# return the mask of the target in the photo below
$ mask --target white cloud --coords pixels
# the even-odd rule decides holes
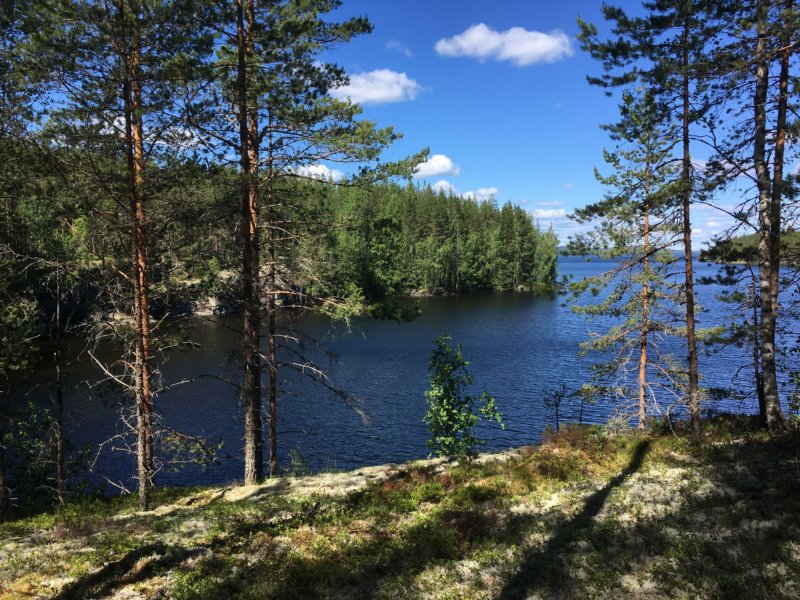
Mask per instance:
[[[462,197],[469,199],[474,199],[480,202],[494,198],[498,195],[499,191],[497,187],[491,187],[487,188],[479,188],[475,190],[471,191],[463,192]]]
[[[563,184],[563,188],[569,190],[575,189],[575,184],[570,182],[567,182]]]
[[[414,173],[414,178],[423,178],[437,176],[457,176],[460,171],[459,167],[447,156],[442,154],[434,154],[427,160],[416,167]]]
[[[331,169],[322,164],[314,164],[310,165],[302,165],[296,168],[295,171],[300,176],[322,181],[331,181],[336,182],[344,179],[345,175],[342,171],[335,169]]]
[[[392,39],[387,42],[386,47],[387,49],[394,50],[402,54],[407,57],[412,57],[413,55],[410,49],[400,42],[396,40]]]
[[[514,27],[502,32],[495,31],[484,24],[480,23],[472,26],[462,33],[450,38],[440,39],[435,46],[437,53],[443,56],[454,57],[466,56],[482,60],[491,59],[511,62],[520,67],[544,62],[551,63],[572,55],[573,51],[570,38],[558,29],[548,33],[526,30],[520,27]]]
[[[585,233],[591,229],[591,225],[579,223],[569,218],[567,210],[563,208],[547,208],[543,209],[535,209],[528,212],[536,221],[539,227],[546,230],[552,227],[559,239],[559,243],[567,243],[568,239],[577,235]],[[563,206],[563,202],[557,201],[552,202],[539,202],[535,204],[538,206]]]
[[[531,212],[532,216],[537,219],[550,220],[558,219],[562,218],[566,216],[566,210],[562,208],[560,209],[536,209]]]
[[[449,195],[461,197],[467,199],[472,199],[478,202],[482,202],[496,197],[500,191],[495,187],[480,188],[462,193],[452,184],[446,180],[439,180],[430,187],[436,192],[442,192]]]
[[[387,69],[380,69],[351,75],[348,85],[333,89],[330,93],[333,97],[340,99],[349,98],[352,102],[362,104],[379,104],[414,100],[422,88],[416,81],[408,77],[405,73],[401,73]]]
[[[438,193],[442,192],[448,195],[458,195],[457,189],[454,185],[449,182],[445,180],[439,180],[431,186],[434,191]]]

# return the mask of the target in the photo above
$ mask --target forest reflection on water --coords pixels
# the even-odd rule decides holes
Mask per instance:
[[[495,398],[506,428],[480,426],[478,435],[486,440],[485,450],[494,450],[536,442],[551,419],[542,397],[564,385],[574,390],[590,379],[590,365],[598,356],[579,356],[579,345],[591,331],[604,331],[612,322],[606,318],[590,322],[570,309],[566,296],[544,297],[521,293],[505,293],[419,299],[422,314],[414,321],[403,323],[362,319],[354,322],[349,332],[317,316],[301,320],[300,329],[311,338],[323,341],[324,353],[307,344],[306,351],[327,370],[336,385],[357,400],[368,419],[333,393],[292,371],[280,380],[278,462],[286,469],[291,449],[301,454],[312,469],[351,469],[359,466],[410,460],[427,456],[423,393],[427,386],[427,364],[435,337],[446,333],[463,346],[478,393],[486,388]],[[212,319],[194,318],[172,326],[195,345],[192,349],[172,351],[160,366],[161,381],[168,388],[156,398],[156,409],[166,427],[221,442],[217,463],[205,468],[190,464],[158,473],[159,484],[197,485],[230,483],[242,477],[241,449],[243,421],[234,383],[240,379],[237,351],[240,325],[237,316]],[[100,375],[84,354],[67,368],[66,425],[74,444],[96,446],[121,430],[118,392],[105,386],[90,386]],[[737,374],[743,386],[748,384],[750,359],[746,347],[704,348],[699,360],[705,387],[730,387]],[[97,475],[132,486],[133,458],[111,448],[115,443],[106,446],[95,466]],[[724,323],[727,309],[717,299],[718,285],[698,287],[701,328]],[[560,257],[560,273],[579,278],[609,269],[611,262],[581,257]],[[51,396],[52,371],[45,365],[16,391],[19,398],[25,393],[43,403]],[[613,413],[616,403],[599,402],[582,406],[583,422],[603,422]],[[716,410],[753,412],[753,401],[727,397],[713,402]],[[717,266],[697,264],[697,278],[716,274]],[[574,403],[561,408],[567,420],[577,419],[578,406]],[[673,340],[675,358],[685,358],[685,345]],[[72,339],[73,356],[82,347],[81,340]],[[673,400],[662,397],[664,411]]]

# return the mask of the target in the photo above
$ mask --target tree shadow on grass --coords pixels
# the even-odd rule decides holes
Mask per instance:
[[[142,546],[128,552],[120,559],[110,562],[99,569],[67,585],[55,596],[56,600],[73,600],[100,597],[114,590],[123,586],[143,581],[159,570],[167,569],[203,552],[204,548],[185,549],[178,547],[171,547],[163,543],[154,543]],[[154,557],[142,565],[140,569],[135,569],[138,562],[148,557]]]
[[[528,553],[523,559],[518,571],[506,584],[498,596],[499,600],[509,600],[527,597],[533,589],[543,588],[552,591],[560,587],[567,575],[561,557],[568,544],[574,541],[578,532],[590,525],[602,509],[610,493],[632,475],[639,470],[649,449],[649,441],[643,440],[637,446],[629,464],[623,471],[608,481],[605,486],[588,497],[581,512],[569,521],[560,526],[558,530],[543,549]]]
[[[796,469],[800,459],[800,434],[779,439],[749,441],[701,448],[690,462],[680,461],[679,488],[674,488],[676,482],[659,484],[666,471],[656,470],[630,490],[622,504],[613,507],[601,520],[596,519],[612,491],[639,468],[645,453],[635,456],[626,470],[588,498],[581,512],[560,527],[542,550],[529,551],[497,597],[502,600],[532,596],[546,598],[572,597],[713,598],[796,598],[800,579],[800,481]],[[658,460],[668,465],[673,461],[662,455]]]
[[[800,461],[800,435],[794,434],[768,440],[749,440],[736,444],[726,444],[706,449],[702,457],[705,485],[685,497],[685,503],[669,517],[650,524],[650,529],[671,527],[681,532],[680,536],[672,536],[659,560],[671,566],[657,571],[654,578],[661,590],[683,590],[683,595],[731,598],[796,598],[800,577],[800,529],[797,524],[800,511],[800,479],[797,474],[797,466]]]
[[[424,511],[398,504],[419,482],[407,476],[328,505],[312,502],[286,520],[231,521],[225,535],[199,548],[196,552],[218,551],[230,556],[245,551],[252,559],[245,565],[236,560],[239,576],[253,598],[375,597],[413,595],[421,584],[429,595],[453,593],[461,581],[460,561],[476,562],[478,552],[519,548],[522,557],[506,580],[488,586],[503,586],[496,598],[507,599],[536,595],[543,598],[560,597],[773,597],[792,598],[800,571],[800,533],[800,480],[795,472],[800,460],[800,435],[792,439],[707,448],[681,462],[682,453],[659,452],[655,468],[617,499],[613,492],[640,470],[651,448],[646,440],[638,442],[626,468],[597,491],[590,491],[576,516],[564,517],[562,511],[508,513],[503,487],[465,485],[452,488],[446,504],[430,503]],[[70,587],[59,598],[96,597],[169,568],[189,557],[178,549],[156,544],[137,550]],[[286,548],[278,538],[288,530],[301,532],[295,543],[313,543],[319,532],[342,538],[306,551]],[[220,597],[231,562],[209,563],[208,598]],[[501,557],[488,564],[490,577],[503,577],[509,568]],[[547,540],[530,548],[531,534],[538,534],[554,531]],[[136,562],[150,555],[156,556],[141,569]],[[413,520],[407,527],[399,526],[406,514]],[[661,480],[673,470],[671,484]],[[202,568],[203,558],[193,568]]]
[[[486,544],[523,544],[529,531],[540,528],[548,518],[538,514],[517,516],[504,523],[493,507],[503,490],[466,486],[459,489],[463,500],[456,505],[436,508],[399,535],[392,535],[379,526],[376,534],[314,557],[296,555],[280,569],[280,576],[273,571],[260,592],[272,598],[349,597],[369,599],[392,593],[392,586],[397,593],[413,593],[414,581],[419,574],[438,565],[445,567],[472,556],[476,549]],[[629,465],[601,489],[589,496],[581,513],[561,527],[543,550],[526,555],[520,570],[502,592],[502,598],[515,598],[525,594],[524,589],[559,583],[566,575],[559,566],[559,555],[581,529],[587,526],[600,511],[610,493],[640,468],[649,449],[649,441],[641,441],[635,448]],[[447,585],[450,592],[456,580]]]

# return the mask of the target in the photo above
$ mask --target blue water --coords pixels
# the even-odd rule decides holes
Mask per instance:
[[[338,356],[335,360],[306,343],[306,352],[327,370],[335,385],[351,394],[368,419],[337,395],[286,368],[281,379],[278,424],[279,463],[287,468],[289,451],[295,447],[314,469],[347,468],[426,457],[426,432],[422,421],[429,355],[436,337],[446,333],[462,345],[478,394],[485,389],[494,396],[506,428],[480,426],[477,434],[487,441],[484,449],[493,450],[539,441],[545,424],[553,424],[553,417],[543,404],[543,395],[564,383],[574,390],[590,378],[590,365],[598,356],[579,356],[579,345],[591,331],[603,331],[614,321],[606,318],[593,322],[569,309],[567,296],[543,297],[517,293],[421,299],[422,315],[410,324],[357,319],[348,331],[317,316],[301,320],[298,327]],[[158,371],[166,388],[156,398],[156,410],[166,426],[222,442],[218,463],[202,469],[194,465],[163,469],[156,478],[160,484],[222,484],[242,478],[241,445],[243,422],[236,388],[223,380],[239,383],[240,373],[237,357],[239,320],[232,317],[217,320],[193,319],[182,324],[182,334],[199,343],[197,349],[170,352]],[[93,448],[124,428],[119,417],[120,396],[111,387],[96,384],[100,374],[85,356],[67,370],[67,426],[76,445],[89,444]],[[748,349],[728,347],[702,352],[699,360],[705,386],[717,387],[748,386],[751,375]],[[120,450],[122,438],[106,444],[94,467],[95,476],[132,486],[133,458]],[[724,323],[727,308],[715,299],[718,286],[698,286],[698,302],[706,309],[697,316],[700,328]],[[564,256],[558,260],[560,272],[578,278],[612,268],[611,262]],[[17,398],[26,392],[41,403],[49,398],[52,373],[45,368],[17,392]],[[583,422],[604,422],[619,406],[618,402],[600,402],[583,407]],[[728,397],[712,404],[717,410],[754,411],[754,401]],[[686,359],[685,341],[666,340],[666,347],[679,360]],[[562,406],[562,418],[578,420],[578,403]],[[657,397],[660,410],[680,411],[670,396]],[[716,273],[716,267],[697,264],[697,277]],[[73,355],[80,349],[80,340],[73,340]]]

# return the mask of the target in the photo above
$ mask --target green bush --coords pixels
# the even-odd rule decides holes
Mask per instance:
[[[477,446],[484,442],[472,434],[472,430],[481,418],[488,420],[495,420],[503,427],[501,416],[495,405],[493,397],[484,391],[479,398],[464,393],[474,380],[467,370],[468,362],[464,360],[460,345],[451,346],[452,339],[444,334],[435,340],[436,346],[431,355],[429,366],[429,376],[430,388],[425,394],[427,409],[423,419],[430,434],[427,444],[438,456],[468,456],[474,454]]]

